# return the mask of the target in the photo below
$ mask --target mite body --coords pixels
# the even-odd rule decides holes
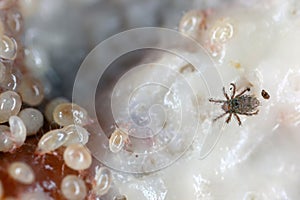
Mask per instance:
[[[259,100],[253,95],[246,95],[245,93],[250,91],[250,88],[247,88],[242,91],[238,94],[236,96],[236,87],[234,83],[229,84],[233,87],[232,95],[229,97],[227,93],[226,94],[224,86],[223,88],[223,93],[226,99],[227,100],[221,100],[209,99],[210,102],[219,103],[223,104],[222,108],[225,112],[219,116],[214,119],[214,121],[215,121],[224,116],[227,114],[229,114],[228,118],[226,119],[226,123],[229,123],[233,114],[235,116],[237,120],[239,125],[241,125],[241,121],[238,115],[248,115],[246,116],[256,115],[259,111],[257,109],[260,104]]]

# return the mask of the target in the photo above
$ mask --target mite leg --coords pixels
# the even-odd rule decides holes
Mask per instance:
[[[240,119],[238,115],[235,113],[234,114],[234,115],[238,122],[238,125],[241,126],[241,124],[242,124]]]
[[[213,122],[214,122],[221,118],[227,114],[227,112],[224,113],[214,119],[213,118]]]
[[[251,116],[254,115],[258,114],[259,110],[256,111],[252,113],[243,113],[243,115]]]
[[[210,97],[209,101],[211,102],[218,103],[223,103],[228,101],[223,100],[219,100],[211,99]]]
[[[230,113],[228,119],[227,117],[226,123],[229,123],[231,119],[232,115],[232,113]]]
[[[230,84],[233,88],[233,89],[232,93],[231,98],[234,98],[236,91],[236,85],[234,83],[230,83]]]
[[[250,91],[250,88],[247,88],[245,89],[240,93],[235,97],[239,97],[245,93],[245,92]]]
[[[225,91],[225,87],[223,87],[223,93],[227,100],[231,100],[230,99],[226,92]]]

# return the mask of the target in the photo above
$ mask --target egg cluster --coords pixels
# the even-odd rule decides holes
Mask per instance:
[[[203,44],[206,49],[210,54],[210,55],[218,60],[222,59],[224,57],[225,45],[234,35],[236,31],[236,28],[232,19],[226,17],[218,19],[213,19],[213,10],[208,9],[206,10],[192,10],[186,13],[181,19],[179,25],[179,31],[195,39],[202,44]]]
[[[93,123],[85,109],[61,97],[51,100],[45,99],[45,93],[43,83],[28,70],[26,64],[26,47],[22,46],[21,37],[23,25],[22,17],[19,6],[20,1],[4,0],[0,2],[0,124],[0,199],[63,199],[61,198],[76,200],[99,197],[104,195],[110,190],[112,183],[112,174],[109,168],[96,166],[94,173],[91,169],[94,162],[90,150],[86,147],[90,134],[85,126]],[[115,198],[120,199],[117,195]]]

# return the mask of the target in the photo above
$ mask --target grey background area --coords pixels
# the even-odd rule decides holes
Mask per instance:
[[[41,74],[47,88],[47,97],[53,97],[62,95],[71,98],[73,83],[77,70],[85,57],[97,44],[109,37],[117,33],[133,28],[149,26],[156,27],[164,27],[176,29],[181,16],[187,11],[191,9],[204,9],[214,7],[226,1],[218,0],[40,0],[36,12],[25,19],[25,29],[24,40],[25,46],[38,52],[37,59],[40,60],[40,65],[44,68]]]

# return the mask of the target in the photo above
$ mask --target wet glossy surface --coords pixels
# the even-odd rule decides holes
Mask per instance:
[[[78,172],[71,169],[65,165],[63,160],[62,153],[62,149],[60,149],[56,152],[52,154],[47,154],[43,156],[38,156],[34,154],[38,140],[36,137],[32,137],[27,139],[25,143],[22,147],[16,150],[13,154],[9,153],[0,153],[0,180],[5,183],[3,186],[5,196],[15,196],[26,191],[30,191],[35,188],[42,188],[45,192],[49,194],[55,199],[62,199],[60,188],[59,190],[62,179],[67,175],[70,174],[78,175]],[[25,185],[18,182],[13,179],[8,175],[7,170],[10,164],[16,161],[25,162],[30,165],[35,174],[35,182],[29,185]],[[86,187],[91,187],[88,183]],[[83,174],[84,179],[87,176]]]

